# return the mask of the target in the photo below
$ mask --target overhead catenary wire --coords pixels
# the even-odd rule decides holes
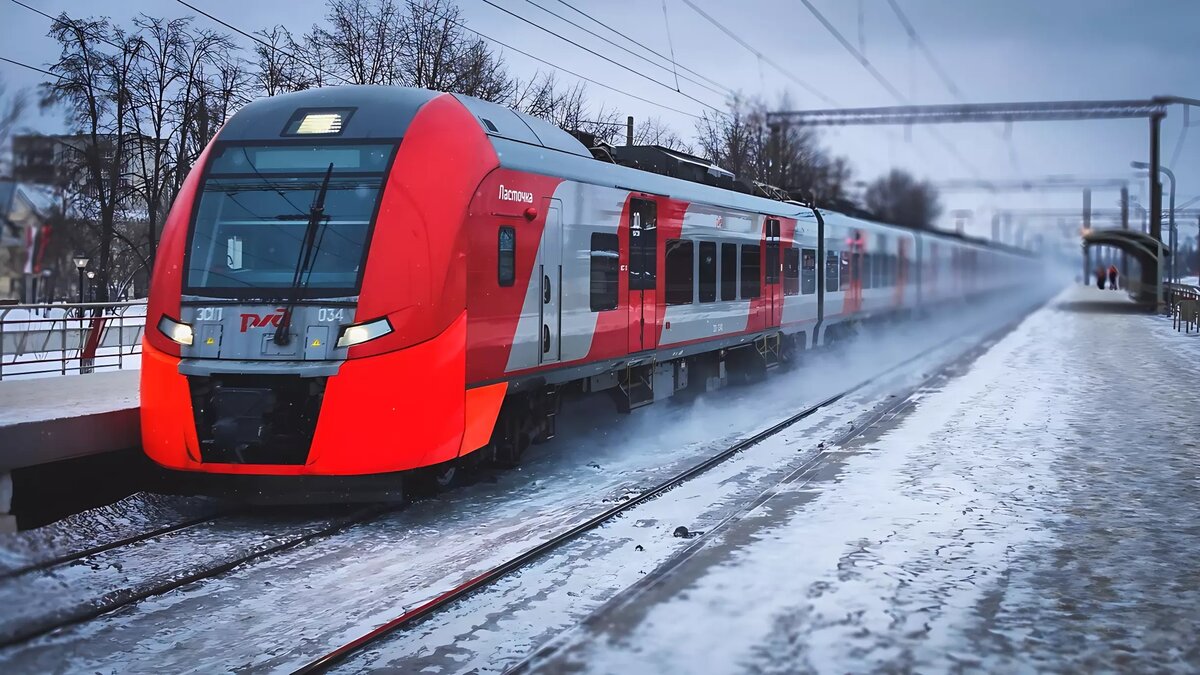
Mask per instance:
[[[708,82],[729,94],[734,94],[733,89],[706,75],[677,62],[673,57],[669,57],[641,42],[636,40],[606,23],[587,13],[564,0],[556,0],[561,4],[576,13],[616,36],[672,64],[674,68],[680,69]]]
[[[702,100],[674,88],[669,84],[656,79],[565,36],[535,22],[489,0],[479,0],[481,2],[574,46],[650,82],[676,93],[718,113],[724,115],[724,111]]]
[[[286,50],[271,44],[259,37],[237,27],[207,12],[196,7],[185,0],[175,0],[180,4],[237,33],[253,41],[309,67],[316,71],[332,78],[337,78],[345,84],[354,84],[354,82],[339,74],[330,72]]]
[[[465,25],[446,14],[437,17],[480,38],[543,64],[551,68],[615,93],[673,112],[696,119],[700,119],[699,115],[634,94],[560,66]],[[334,75],[264,41],[206,12],[194,10],[214,21],[269,48],[275,49],[327,75]],[[196,9],[184,0],[175,0],[189,8]],[[343,77],[338,76],[346,84],[355,84]]]
[[[910,40],[922,53],[931,68],[949,92],[959,101],[963,103],[968,102],[960,87],[953,80],[924,40],[920,36],[913,24],[901,7],[898,0],[887,0],[894,13],[904,29]],[[1009,149],[1009,158],[1015,170],[1020,171],[1020,163],[1010,134],[1007,129],[999,131],[1001,136],[1007,144]]]
[[[856,49],[818,9],[814,6],[810,0],[799,0],[828,32],[867,70],[869,74],[895,98],[902,103],[907,105],[911,102],[876,68],[866,56]],[[978,169],[961,154],[958,149],[935,129],[930,129],[930,133],[938,140],[941,145],[973,175],[977,177],[981,175]],[[690,5],[692,0],[682,0]]]
[[[919,35],[915,28],[896,0],[887,0],[909,37],[922,53],[928,63],[950,93],[961,102],[967,102],[961,90],[941,65],[929,47]]]
[[[657,62],[653,59],[632,50],[544,6],[533,0],[524,0],[529,4],[558,19],[632,56],[663,70],[673,73],[677,79],[683,79],[716,94],[726,96],[733,94],[731,90],[718,84],[715,87],[687,75],[680,76],[677,71],[677,64],[673,58],[668,59],[662,57],[670,63],[670,67]],[[678,82],[676,88],[678,91]]]
[[[840,107],[841,104],[790,71],[784,68],[699,7],[691,0],[681,0],[697,13],[763,62],[771,66],[776,70],[803,88],[817,98],[834,107]]]

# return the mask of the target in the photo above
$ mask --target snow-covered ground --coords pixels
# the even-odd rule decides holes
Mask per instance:
[[[1028,299],[1012,299],[1007,303],[963,309],[934,322],[891,329],[885,339],[867,339],[849,351],[816,358],[804,368],[772,378],[761,386],[724,390],[688,406],[660,404],[624,417],[598,405],[565,408],[556,440],[535,448],[522,468],[455,491],[321,541],[243,566],[221,577],[164,594],[125,610],[0,653],[0,664],[11,670],[148,672],[233,670],[286,671],[394,616],[400,608],[419,603],[605,508],[609,503],[677,472],[741,437],[957,334],[958,338],[887,380],[804,421],[789,431],[803,446],[777,444],[753,450],[708,483],[672,492],[691,496],[688,507],[643,530],[660,540],[669,521],[684,517],[694,524],[754,492],[756,483],[814,455],[818,441],[838,435],[846,422],[969,345],[1013,316]],[[543,624],[564,627],[581,615],[565,613]],[[177,551],[180,566],[186,564],[190,551]],[[581,601],[578,612],[596,607]],[[530,648],[547,635],[524,643]]]
[[[1129,307],[1095,289],[1075,288],[1028,320],[956,378],[918,396],[906,414],[827,457],[833,471],[780,492],[760,508],[711,536],[705,545],[654,583],[625,594],[536,660],[536,671],[598,673],[952,671],[965,669],[992,672],[1194,671],[1200,664],[1195,634],[1200,625],[1200,488],[1194,387],[1200,380],[1200,338],[1174,332],[1166,318],[1129,312]]]

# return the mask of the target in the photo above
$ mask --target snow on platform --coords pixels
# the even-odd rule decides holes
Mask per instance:
[[[8,380],[0,381],[0,472],[65,459],[135,447],[140,443],[138,383],[139,370],[95,373],[79,376]]]
[[[1167,318],[1138,312],[1122,293],[1078,287],[1066,291],[957,374],[916,395],[903,413],[828,454],[826,468],[808,482],[782,490],[761,507],[717,532],[687,560],[625,593],[531,664],[540,672],[819,672],[984,670],[989,672],[1194,670],[1200,663],[1200,449],[1195,393],[1200,383],[1200,337],[1176,332]]]

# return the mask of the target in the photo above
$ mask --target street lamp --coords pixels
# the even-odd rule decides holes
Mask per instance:
[[[73,256],[73,262],[77,269],[79,277],[79,288],[78,295],[80,304],[84,303],[84,278],[85,270],[91,260],[86,254],[78,253]]]
[[[1169,223],[1170,233],[1169,242],[1171,255],[1170,268],[1170,278],[1173,284],[1176,280],[1176,242],[1177,236],[1175,222],[1175,193],[1176,183],[1174,174],[1169,168],[1159,166],[1159,171],[1164,174],[1169,178],[1171,186],[1169,200]],[[1134,169],[1145,170],[1149,170],[1150,166],[1148,162],[1134,161],[1130,164]]]

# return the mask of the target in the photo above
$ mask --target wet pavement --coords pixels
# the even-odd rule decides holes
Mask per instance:
[[[687,556],[669,561],[526,664],[541,672],[816,672],[982,670],[991,672],[1064,671],[1193,671],[1200,668],[1200,470],[1200,426],[1196,412],[1200,382],[1200,337],[1173,332],[1168,319],[1134,312],[1120,294],[1076,287],[1036,313],[988,352],[920,395],[896,417],[826,455],[820,469],[789,485],[758,508],[715,532]]]

